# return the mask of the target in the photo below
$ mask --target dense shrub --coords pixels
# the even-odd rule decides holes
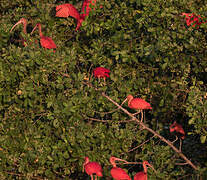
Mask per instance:
[[[83,179],[88,177],[81,172],[84,156],[89,156],[91,160],[100,162],[104,168],[104,176],[108,178],[111,167],[109,161],[110,156],[116,156],[131,161],[149,160],[158,172],[156,173],[149,169],[149,179],[192,179],[201,178],[205,179],[207,171],[206,166],[207,150],[206,145],[207,127],[206,114],[207,110],[206,91],[207,54],[205,49],[206,45],[206,24],[202,24],[198,29],[186,26],[182,12],[193,12],[204,17],[207,7],[201,6],[203,1],[151,0],[132,0],[128,1],[114,0],[97,2],[96,10],[91,12],[78,32],[75,31],[76,21],[71,18],[57,18],[51,10],[59,4],[69,3],[65,1],[29,1],[18,0],[14,1],[1,2],[0,53],[0,162],[0,179],[30,179],[39,178],[56,179],[60,178]],[[119,110],[112,112],[117,107],[93,88],[83,82],[89,82],[95,87],[104,92],[117,103],[121,104],[128,94],[143,98],[152,104],[153,110],[145,112],[145,119],[148,126],[170,140],[175,138],[169,134],[169,125],[175,120],[182,124],[187,134],[183,144],[183,152],[199,169],[195,170],[188,166],[179,165],[183,160],[166,144],[146,130],[140,130],[135,122],[126,122],[129,118],[123,111]],[[24,47],[14,43],[14,34],[18,34],[22,28],[17,26],[15,32],[9,33],[10,28],[22,17],[26,18],[33,26],[40,21],[42,25],[43,34],[53,38],[58,48],[55,52],[41,48],[39,44],[33,42],[39,39],[38,34],[30,35],[21,34],[31,45]],[[105,67],[111,70],[110,77],[106,81],[105,85],[92,76],[92,69],[100,66]],[[142,170],[142,166],[123,166],[132,177],[137,172]],[[81,4],[76,1],[70,1],[77,9],[81,9]],[[122,106],[131,112],[135,112],[128,108],[127,103]],[[143,144],[133,151],[129,150]],[[99,8],[101,4],[104,8]]]

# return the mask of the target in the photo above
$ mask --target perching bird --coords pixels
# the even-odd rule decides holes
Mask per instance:
[[[94,77],[97,77],[99,82],[100,82],[100,78],[103,78],[104,80],[104,84],[105,82],[106,77],[110,77],[109,74],[110,70],[106,68],[102,67],[98,67],[93,70]]]
[[[144,171],[139,172],[135,174],[134,179],[135,180],[147,180],[147,165],[153,169],[155,171],[154,167],[150,164],[149,165],[148,161],[143,161],[143,165]]]
[[[72,4],[67,3],[65,4],[64,4],[56,6],[56,17],[62,17],[66,18],[70,16],[76,19],[77,21],[76,31],[80,28],[81,24],[84,19],[82,15],[80,15],[78,11]]]
[[[206,23],[207,21],[203,21],[203,19],[200,15],[196,15],[193,13],[183,13],[180,15],[185,17],[185,19],[187,26],[190,26],[192,24],[193,27],[197,26],[198,29],[199,27],[202,23]]]
[[[82,23],[89,14],[89,13],[91,10],[90,5],[94,6],[96,2],[96,0],[84,0],[82,7],[82,10],[80,14],[77,9],[71,4],[68,3],[59,5],[56,8],[56,17],[63,17],[65,18],[70,16],[76,19],[77,21],[76,32],[79,29]]]
[[[36,24],[36,25],[33,29],[31,33],[31,35],[38,26],[40,38],[40,43],[42,47],[49,49],[56,49],[57,47],[55,43],[50,37],[44,36],[43,36],[41,28],[41,24],[40,23]],[[55,53],[55,50],[54,51]]]
[[[121,161],[128,162],[126,161],[112,156],[110,159],[110,163],[111,163],[113,167],[110,172],[112,177],[116,180],[131,180],[130,176],[122,169],[117,167],[115,161]]]
[[[88,157],[85,157],[85,161],[83,165],[83,173],[85,168],[86,173],[91,176],[91,180],[93,180],[93,174],[95,174],[95,180],[97,180],[97,176],[101,177],[103,176],[102,174],[102,170],[103,172],[101,165],[97,162],[90,162]]]
[[[23,25],[23,30],[24,34],[27,34],[29,32],[30,33],[32,28],[29,26],[26,25],[28,24],[26,19],[25,18],[21,18],[11,29],[10,31],[11,33],[13,29],[18,25],[22,23]],[[27,46],[26,42],[25,44],[26,41],[21,37],[20,36],[20,40],[16,40],[21,42],[23,46]]]
[[[177,141],[178,137],[180,140],[180,148],[179,148],[181,152],[182,141],[185,137],[185,132],[182,126],[175,121],[174,120],[173,124],[170,125],[170,133],[174,133],[176,137],[176,138],[173,142]]]
[[[90,6],[95,6],[96,2],[96,0],[84,0],[82,7],[81,14],[82,14],[84,18],[89,15],[89,13],[91,10]]]
[[[146,109],[152,109],[151,105],[147,102],[144,100],[140,98],[135,98],[131,95],[128,95],[127,97],[128,103],[128,107],[132,109],[138,110],[138,112],[133,115],[137,115],[136,114],[141,112],[141,123],[143,120],[143,110]]]

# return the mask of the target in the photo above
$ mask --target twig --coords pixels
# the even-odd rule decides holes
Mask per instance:
[[[25,177],[25,175],[12,172],[4,171],[6,173],[12,175],[21,177]],[[31,179],[40,180],[44,179],[45,178],[37,177],[30,177]]]
[[[142,146],[149,141],[154,137],[155,137],[155,135],[153,136],[149,139],[145,141],[141,144],[139,145],[134,148],[133,148],[127,152],[129,152],[134,151],[135,150]]]
[[[183,177],[187,177],[192,175],[190,174],[186,174],[188,175],[185,175],[177,179],[177,180],[181,180],[185,178]]]
[[[103,120],[95,118],[87,117],[87,115],[82,114],[84,117],[88,119],[88,120],[101,122],[108,123],[114,121],[112,122],[117,122],[113,120]],[[129,120],[124,120],[126,121],[122,120],[124,121],[118,121],[118,122],[119,123],[127,122],[125,123],[135,121],[131,119]]]
[[[189,163],[186,162],[184,163],[175,163],[175,165],[187,165]]]
[[[94,118],[86,117],[86,116],[84,117],[88,119],[88,120],[101,122],[108,123],[109,121],[113,121],[111,120],[103,120]]]
[[[102,112],[94,111],[95,113],[104,114],[105,115],[106,114],[110,114],[120,109],[118,108],[115,109],[111,111],[106,112]]]

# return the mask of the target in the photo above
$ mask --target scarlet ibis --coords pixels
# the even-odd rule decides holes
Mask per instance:
[[[93,180],[93,174],[95,174],[95,180],[97,180],[97,176],[101,177],[103,176],[102,174],[102,170],[103,172],[101,165],[97,162],[90,162],[88,157],[85,157],[85,161],[83,165],[83,173],[85,168],[86,173],[91,176],[91,180]]]
[[[84,0],[82,7],[81,13],[81,15],[78,11],[73,5],[68,3],[59,5],[56,8],[56,17],[65,17],[65,18],[70,16],[76,19],[77,21],[76,32],[79,29],[82,23],[85,19],[85,17],[89,15],[89,13],[91,10],[90,5],[93,5],[94,6],[96,2],[96,0]]]
[[[84,18],[89,15],[89,13],[91,10],[90,6],[93,5],[91,6],[95,6],[96,2],[96,0],[84,0],[82,7],[81,14],[82,14]]]
[[[23,25],[23,31],[26,35],[27,33],[27,26],[28,28],[27,24],[27,20],[25,18],[21,18],[11,29],[10,31],[11,33],[13,29],[18,25],[22,23]],[[21,37],[20,36],[21,40],[19,41],[21,41],[23,46],[27,46],[27,44],[26,44],[24,39]]]
[[[201,16],[200,15],[196,15],[193,13],[183,13],[180,15],[185,16],[185,20],[188,27],[189,26],[192,24],[194,25],[192,25],[194,28],[197,24],[197,28],[199,28],[199,26],[203,23],[207,23],[205,22],[204,22]]]
[[[100,78],[103,78],[104,80],[104,84],[105,82],[106,77],[110,77],[108,73],[110,72],[110,70],[106,68],[102,67],[98,67],[93,70],[94,77],[97,77],[99,82],[100,82]]]
[[[177,141],[178,137],[180,140],[180,150],[181,152],[182,141],[185,137],[185,132],[182,126],[175,121],[174,120],[173,124],[170,125],[170,131],[171,133],[175,133],[176,137],[176,138],[173,142]]]
[[[115,161],[121,161],[128,162],[122,159],[117,158],[112,156],[111,158],[110,156],[110,163],[111,163],[113,167],[110,172],[112,177],[116,180],[131,180],[130,176],[126,173],[123,169],[116,167],[116,165]]]
[[[154,168],[150,163],[149,165],[148,161],[143,161],[143,165],[144,171],[143,172],[139,172],[135,174],[134,179],[135,180],[147,180],[147,165],[150,167],[154,170]]]
[[[138,110],[138,112],[134,114],[134,115],[141,112],[142,117],[141,118],[141,123],[143,120],[143,110],[146,109],[152,109],[151,105],[147,102],[144,100],[140,98],[135,98],[131,95],[128,95],[127,97],[128,103],[128,107],[132,109]]]
[[[81,24],[84,19],[82,15],[80,15],[78,11],[72,4],[66,3],[67,4],[63,4],[56,6],[56,17],[65,17],[65,18],[70,16],[76,19],[77,20],[77,24],[76,31],[80,28]]]
[[[56,49],[57,47],[55,43],[50,37],[44,36],[43,36],[41,28],[41,24],[39,23],[37,23],[35,27],[33,29],[31,33],[31,35],[38,26],[40,38],[40,43],[42,47],[49,49]],[[54,51],[55,53],[55,50]]]

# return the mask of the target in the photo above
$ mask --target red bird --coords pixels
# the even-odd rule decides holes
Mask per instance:
[[[100,82],[100,78],[103,78],[104,80],[104,84],[105,82],[106,77],[110,77],[108,73],[110,72],[110,70],[106,68],[100,67],[98,67],[93,70],[94,77],[97,77],[99,82]]]
[[[82,8],[81,12],[84,18],[89,15],[89,13],[91,10],[90,6],[93,5],[91,6],[95,6],[96,2],[96,0],[84,0],[82,7]]]
[[[56,8],[56,17],[65,17],[65,18],[70,16],[76,19],[77,20],[77,24],[76,31],[79,29],[82,23],[89,14],[89,13],[91,10],[90,5],[94,6],[96,2],[96,0],[84,0],[82,7],[81,15],[78,11],[73,5],[68,3],[60,5],[59,4]]]
[[[27,20],[25,18],[21,18],[11,29],[10,31],[11,33],[13,29],[18,25],[22,23],[23,25],[23,31],[26,35],[27,33]],[[24,42],[26,42],[21,36],[21,40],[19,41],[21,41],[23,46],[27,46],[28,45]]]
[[[143,120],[143,110],[146,109],[152,109],[151,105],[147,102],[144,100],[140,98],[135,98],[131,95],[128,95],[127,97],[128,103],[128,107],[132,109],[138,110],[138,112],[134,114],[134,115],[141,112],[142,116],[141,119],[141,123]]]
[[[99,163],[95,162],[90,162],[88,157],[85,157],[85,161],[83,165],[83,173],[85,168],[86,173],[91,176],[91,180],[93,180],[93,174],[95,174],[95,180],[97,180],[97,176],[101,177],[103,176],[102,174],[102,170],[103,172],[101,165]]]
[[[202,23],[207,23],[205,22],[204,22],[201,16],[200,15],[196,15],[193,13],[182,13],[181,16],[185,16],[185,18],[187,26],[191,26],[189,25],[194,24],[192,25],[193,27],[197,26],[198,29],[199,27]]]
[[[72,4],[66,3],[67,4],[58,5],[56,8],[56,17],[64,17],[66,18],[70,16],[76,19],[77,20],[77,24],[76,31],[80,28],[81,24],[84,19],[82,15],[80,15],[78,11]]]
[[[176,137],[176,138],[173,142],[177,141],[177,140],[179,136],[180,142],[180,150],[181,152],[182,141],[185,137],[185,132],[182,126],[175,121],[174,120],[173,124],[170,125],[170,131],[171,133],[175,133]]]
[[[33,29],[31,33],[32,34],[34,30],[38,27],[39,31],[40,39],[40,43],[42,47],[49,49],[56,49],[57,47],[55,43],[50,37],[44,36],[43,35],[41,29],[41,24],[40,23],[36,24],[36,25]],[[55,53],[55,50],[54,51]]]
[[[126,161],[112,156],[110,159],[110,163],[111,163],[113,167],[110,172],[112,177],[116,180],[131,180],[130,176],[126,173],[123,169],[116,167],[116,165],[115,161],[121,161],[128,162]]]
[[[143,165],[144,171],[143,172],[139,172],[135,174],[134,179],[135,180],[147,180],[147,164],[149,166],[155,171],[154,167],[150,164],[149,165],[148,161],[143,161]]]

